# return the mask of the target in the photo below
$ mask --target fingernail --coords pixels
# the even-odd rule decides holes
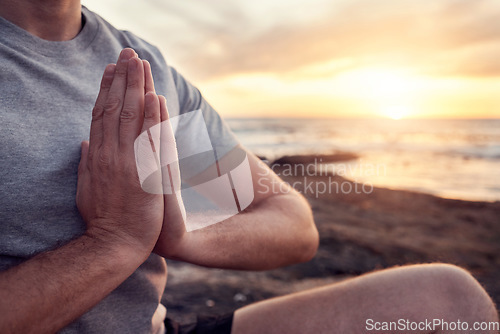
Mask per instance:
[[[155,93],[151,92],[147,92],[145,96],[145,104],[147,104],[148,105],[153,103],[155,99]]]
[[[120,52],[119,59],[120,61],[126,58],[125,56],[127,52],[126,53],[126,49],[124,49]]]
[[[129,60],[129,70],[133,71],[137,69],[138,65],[137,60],[138,62],[138,58],[134,57]]]
[[[113,74],[114,72],[115,64],[108,64],[105,69],[104,74],[107,76],[109,76]]]
[[[134,55],[134,54],[133,50],[129,49],[123,49],[120,54],[119,59],[120,62],[125,63],[129,61],[129,59],[133,57]]]

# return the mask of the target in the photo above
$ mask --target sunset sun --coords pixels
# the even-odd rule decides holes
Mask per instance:
[[[398,120],[404,118],[405,118],[414,113],[413,108],[405,105],[389,105],[391,106],[382,107],[380,111],[380,113],[384,116],[385,116],[394,120]]]
[[[394,68],[361,68],[348,71],[339,76],[339,81],[343,84],[343,93],[352,97],[352,98],[365,104],[366,111],[373,115],[395,119],[418,116],[419,111],[415,108],[422,95],[425,85],[421,77],[419,77],[406,70]]]

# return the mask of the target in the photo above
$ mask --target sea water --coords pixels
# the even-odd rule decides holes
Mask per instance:
[[[340,170],[350,179],[361,182],[368,182],[376,186],[425,192],[448,198],[493,201],[500,200],[500,119],[476,120],[442,120],[330,119],[256,118],[252,119],[227,119],[228,123],[243,144],[253,152],[271,161],[284,155],[307,154],[325,154],[340,151],[356,153],[360,158],[351,161],[338,163],[336,170]]]

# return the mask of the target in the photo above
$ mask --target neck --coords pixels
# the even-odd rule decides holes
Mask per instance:
[[[13,23],[35,36],[51,41],[64,41],[73,39],[78,34],[82,27],[81,10],[80,0],[2,0],[0,3],[0,16]]]

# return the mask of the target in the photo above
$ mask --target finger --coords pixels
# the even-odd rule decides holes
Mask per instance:
[[[81,157],[78,169],[78,174],[80,174],[84,172],[87,168],[88,157],[89,149],[89,142],[87,141],[82,141],[81,146]]]
[[[146,60],[142,60],[144,68],[145,80],[145,93],[149,92],[153,92],[155,91],[154,82],[151,69],[150,63]]]
[[[161,121],[161,134],[160,157],[160,164],[162,167],[163,177],[162,175],[163,183],[163,193],[168,194],[177,193],[180,189],[180,175],[176,142],[173,130],[169,118],[165,96],[159,96]]]
[[[108,94],[110,88],[113,80],[115,69],[116,64],[110,64],[106,66],[104,71],[100,86],[100,90],[94,107],[92,113],[92,117],[89,141],[90,139],[90,146],[89,150],[91,157],[98,148],[102,144],[103,128],[102,120],[103,122],[104,105],[106,101]]]
[[[167,108],[167,102],[165,97],[159,94],[160,113],[161,125],[161,148],[160,152],[161,160],[161,166],[165,166],[174,162],[178,160],[177,155],[177,150],[175,138],[171,125]]]
[[[162,194],[161,170],[159,154],[160,136],[160,109],[158,97],[154,92],[148,92],[145,96],[144,119],[141,133],[134,142],[134,150],[139,179],[142,187],[147,192],[157,194]]]
[[[160,106],[160,112],[161,120],[162,122],[168,120],[169,118],[169,116],[167,106],[167,101],[165,97],[161,95],[159,95],[158,98],[159,98]]]
[[[147,130],[160,123],[160,104],[159,97],[153,92],[148,92],[145,96],[144,120],[141,132],[143,132]]]
[[[119,143],[119,128],[120,116],[123,105],[127,82],[128,63],[131,58],[135,56],[135,52],[131,49],[127,48],[121,52],[116,65],[114,77],[104,106],[103,123],[103,136],[102,145],[106,147],[110,147]]]
[[[120,142],[120,148],[124,150],[130,149],[139,134],[143,124],[144,118],[144,69],[141,59],[134,57],[129,60],[126,90],[124,100],[123,107],[120,116],[119,138]]]

